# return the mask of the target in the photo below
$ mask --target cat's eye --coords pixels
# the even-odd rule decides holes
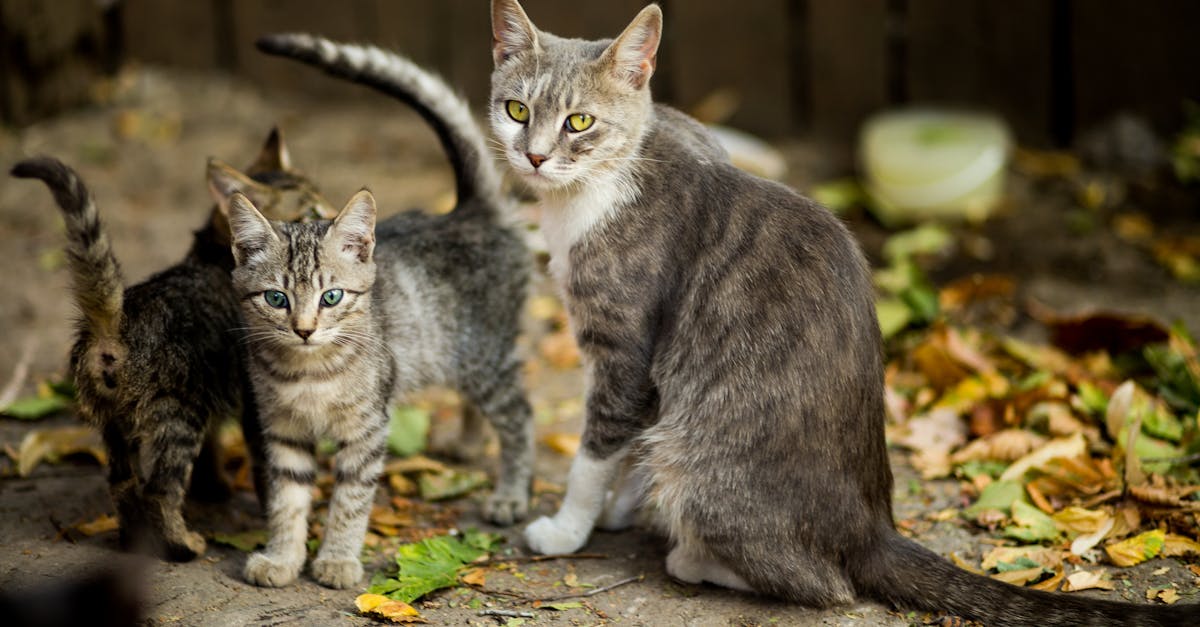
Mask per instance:
[[[579,132],[589,129],[594,123],[594,118],[588,114],[580,113],[576,113],[567,117],[565,125],[568,131],[575,132]]]
[[[332,289],[322,293],[321,302],[322,306],[331,307],[337,305],[342,300],[344,293],[342,289]]]
[[[288,306],[288,298],[283,292],[276,290],[268,290],[263,293],[264,299],[268,305],[274,308],[283,308]]]
[[[514,120],[521,123],[525,123],[529,120],[530,114],[528,107],[525,104],[515,100],[508,100],[506,103],[507,114]]]

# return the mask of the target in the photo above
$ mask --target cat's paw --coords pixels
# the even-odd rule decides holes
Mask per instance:
[[[190,531],[186,531],[179,537],[164,539],[164,551],[168,560],[182,562],[190,561],[206,551],[206,541],[200,534]]]
[[[483,513],[486,519],[499,526],[509,526],[524,519],[528,515],[529,505],[529,499],[524,490],[510,491],[497,490],[484,502]]]
[[[360,561],[352,558],[323,558],[319,557],[312,562],[311,570],[313,577],[321,584],[331,588],[344,589],[356,586],[363,577],[363,568]]]
[[[244,576],[247,582],[262,587],[280,587],[291,583],[297,579],[302,565],[281,560],[264,552],[255,552],[248,558],[244,570]]]
[[[583,547],[587,540],[590,529],[581,525],[576,524],[571,521],[563,522],[557,517],[547,517],[543,516],[532,523],[525,529],[525,537],[528,545],[535,552],[541,554],[558,554],[573,553]]]

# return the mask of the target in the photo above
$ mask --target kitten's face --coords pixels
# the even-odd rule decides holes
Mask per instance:
[[[284,223],[267,221],[243,195],[235,194],[229,201],[234,256],[237,264],[232,276],[235,288],[241,297],[243,317],[249,330],[247,337],[251,345],[263,344],[303,351],[313,351],[328,346],[364,345],[374,340],[368,335],[370,293],[375,277],[375,267],[372,256],[374,244],[375,203],[369,192],[363,191],[354,197],[334,222]]]
[[[492,94],[489,114],[492,129],[510,169],[536,190],[570,189],[585,184],[598,175],[626,165],[635,157],[651,108],[648,83],[661,30],[661,15],[653,5],[644,10],[615,42],[568,40],[536,30],[515,0],[496,0],[493,4],[494,57],[496,64],[492,77]]]

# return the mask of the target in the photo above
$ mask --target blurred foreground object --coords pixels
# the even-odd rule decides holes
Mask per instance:
[[[141,568],[133,560],[121,559],[118,565],[99,568],[71,576],[14,589],[11,585],[0,591],[0,614],[3,624],[13,627],[124,627],[142,624],[145,605]]]
[[[865,122],[860,136],[859,155],[863,170],[864,185],[873,200],[875,214],[887,227],[933,219],[979,221],[988,217],[1002,196],[1005,178],[1005,166],[1011,151],[1011,135],[1005,124],[995,116],[962,112],[916,109],[878,114]]]

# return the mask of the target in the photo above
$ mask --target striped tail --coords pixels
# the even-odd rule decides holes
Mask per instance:
[[[312,35],[288,33],[268,35],[258,39],[257,46],[260,51],[273,55],[288,57],[322,69],[329,74],[362,84],[394,97],[412,106],[432,127],[438,136],[454,168],[459,207],[476,196],[493,196],[499,188],[500,178],[489,155],[484,134],[473,117],[467,103],[439,77],[400,55],[374,47],[339,43]]]
[[[124,288],[122,274],[110,242],[103,228],[92,195],[76,172],[58,160],[50,157],[38,157],[19,162],[11,170],[12,175],[19,178],[33,178],[42,180],[54,195],[64,217],[68,239],[66,250],[72,275],[77,303],[92,334],[100,340],[119,341]]]

